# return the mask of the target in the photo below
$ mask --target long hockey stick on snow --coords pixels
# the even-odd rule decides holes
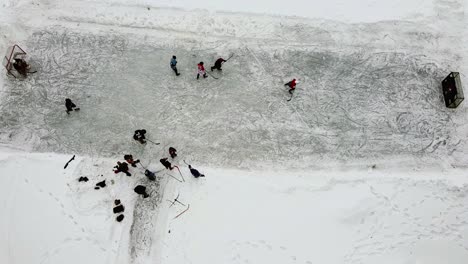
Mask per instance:
[[[188,204],[187,208],[183,211],[173,218],[174,219],[178,218],[180,216],[189,210],[190,206],[190,204]]]
[[[291,101],[292,97],[293,99],[293,94],[291,94],[291,97],[286,101]]]
[[[182,178],[183,182],[185,182],[185,180],[179,168],[179,167],[174,165],[175,169],[176,167],[179,172]]]
[[[182,181],[175,177],[170,174],[166,173],[165,174],[173,178],[179,182],[183,182]]]
[[[183,162],[187,165],[191,165],[189,164],[188,164],[184,159]]]

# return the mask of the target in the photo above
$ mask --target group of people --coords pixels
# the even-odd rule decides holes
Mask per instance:
[[[125,154],[123,157],[125,161],[117,161],[117,165],[115,165],[113,170],[115,174],[123,173],[127,176],[132,176],[129,170],[129,165],[133,167],[137,167],[137,164],[141,164],[139,159],[134,159],[132,154]],[[144,129],[137,129],[134,134],[133,139],[142,144],[146,144],[147,139],[145,135],[147,131]],[[174,165],[170,162],[168,157],[160,159],[160,163],[168,170],[172,170],[176,167],[180,171],[178,166]],[[146,187],[139,185],[133,190],[138,194],[143,196],[143,198],[147,198],[150,196],[146,191]],[[193,177],[197,178],[201,177],[205,177],[205,175],[201,173],[196,169],[189,164],[188,163],[188,167]],[[156,178],[156,173],[149,170],[142,166],[145,169],[144,174],[148,179],[154,181]],[[168,153],[173,161],[177,156],[177,150],[173,147],[169,147]]]
[[[207,78],[207,76],[206,71],[204,66],[204,62],[200,62],[197,66],[197,78],[198,80],[201,75],[203,78]],[[228,61],[222,58],[218,58],[215,62],[214,66],[211,67],[211,71],[213,71],[215,69],[222,71],[222,65],[225,61],[226,63]],[[170,61],[170,65],[171,69],[175,72],[176,76],[178,76],[181,74],[178,72],[177,65],[177,57],[174,55]]]

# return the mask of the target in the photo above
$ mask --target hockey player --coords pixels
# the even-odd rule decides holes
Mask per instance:
[[[288,86],[290,88],[288,92],[291,94],[292,94],[296,87],[297,81],[298,80],[294,79],[293,80],[285,84],[284,86]]]
[[[170,162],[169,163],[168,158],[162,158],[164,159],[160,159],[160,161],[166,169],[172,170],[177,166],[172,166]]]
[[[172,159],[173,159],[177,156],[177,152],[176,154],[177,150],[175,148],[171,147],[169,147],[169,153]]]
[[[149,195],[146,191],[146,187],[141,185],[137,185],[134,189],[135,192],[140,195],[143,195],[143,198],[145,198],[149,197]]]
[[[199,171],[195,169],[190,165],[188,165],[189,168],[192,175],[196,178],[201,177],[205,177],[205,175],[200,173]]]
[[[141,161],[139,160],[134,160],[132,155],[130,154],[126,154],[128,155],[124,155],[124,158],[128,164],[129,164],[133,167],[138,167],[135,165]]]
[[[142,130],[136,130],[133,137],[135,141],[136,140],[138,141],[142,144],[145,144],[146,142],[146,136],[145,138],[146,130],[144,129],[140,129]]]
[[[16,71],[22,75],[26,77],[29,69],[30,69],[30,65],[27,64],[25,60],[20,58],[15,58],[14,61],[13,66]]]
[[[211,67],[211,71],[214,71],[212,70],[216,69],[220,71],[222,71],[221,66],[223,65],[221,64],[227,61],[222,58],[218,58],[220,59],[217,59],[214,65],[214,66]]]
[[[126,162],[117,162],[117,165],[113,167],[115,168],[114,173],[116,174],[120,172],[122,172],[126,174],[127,176],[131,176],[131,175],[128,170],[129,170],[128,165]]]
[[[77,111],[80,109],[70,100],[72,99],[66,98],[65,101],[66,111],[68,115],[69,113],[70,112],[74,110]]]
[[[171,60],[170,62],[170,66],[175,73],[177,77],[178,76],[180,75],[180,72],[179,74],[176,66],[177,64],[176,56],[174,55]]]
[[[207,75],[204,67],[204,63],[202,62],[201,62],[197,65],[198,67],[197,79],[199,79],[200,75],[204,76],[203,77],[203,78],[207,78]]]

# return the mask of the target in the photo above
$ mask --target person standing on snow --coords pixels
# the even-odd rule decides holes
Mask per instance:
[[[214,71],[212,70],[216,69],[220,71],[222,71],[221,66],[223,65],[221,64],[227,61],[222,58],[218,58],[220,59],[217,59],[214,65],[214,66],[211,67],[211,71]]]
[[[179,74],[176,66],[177,64],[176,56],[174,55],[171,60],[170,62],[170,66],[175,73],[177,77],[178,76],[180,75],[180,72]]]
[[[202,78],[207,78],[207,75],[204,67],[204,63],[202,62],[201,61],[198,65],[198,69],[197,78],[198,80],[201,74],[204,77]]]
[[[284,86],[288,86],[290,88],[288,92],[291,94],[292,94],[296,87],[297,81],[298,80],[294,79],[293,80],[285,84],[284,85]]]

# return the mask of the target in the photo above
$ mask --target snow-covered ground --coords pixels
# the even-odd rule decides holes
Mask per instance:
[[[467,56],[466,2],[462,1],[303,1],[211,1],[70,1],[5,1],[0,4],[0,49],[16,43],[25,48],[37,73],[21,81],[3,75],[0,79],[0,198],[2,202],[0,263],[202,263],[466,263],[468,259],[468,174],[468,115],[464,102],[458,109],[445,109],[439,83],[451,71],[460,71],[466,84]],[[111,168],[129,152],[158,174],[156,182],[147,181],[140,169],[131,169],[133,176],[115,175]],[[223,66],[223,73],[213,72],[216,79],[195,80],[196,64],[202,60],[209,67],[218,56],[235,56]],[[171,177],[180,177],[177,171],[165,172],[159,162],[171,145],[180,151],[176,163],[187,181],[180,183]],[[147,128],[149,138],[162,144],[141,146],[131,139],[134,129]],[[114,199],[120,199],[125,207],[125,220],[118,224],[112,211]],[[291,102],[283,83],[297,77],[301,81]],[[82,109],[67,116],[63,104],[65,97],[71,97]],[[192,179],[183,159],[206,173],[207,178]],[[152,197],[141,199],[132,190],[138,183],[147,186]],[[176,54],[182,76],[175,77],[168,66],[170,57]],[[174,219],[186,207],[169,204],[176,196],[191,209]],[[108,187],[94,191],[94,184],[105,179]],[[78,157],[65,171],[62,166],[75,153]],[[85,183],[76,180],[84,175],[91,180]]]

